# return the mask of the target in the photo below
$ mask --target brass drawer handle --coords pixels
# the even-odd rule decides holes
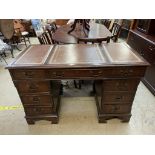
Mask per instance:
[[[120,73],[124,73],[124,70],[120,70]]]
[[[32,91],[36,91],[37,90],[39,86],[36,84],[33,83],[29,84],[29,89]]]
[[[52,72],[52,76],[57,77],[64,77],[64,72]]]
[[[33,72],[29,71],[28,72],[24,72],[24,75],[28,78],[32,78],[33,76]]]
[[[41,108],[33,108],[33,111],[36,112],[41,112]]]
[[[90,71],[90,72],[93,77],[97,77],[102,75],[103,71],[99,70],[98,72],[94,71]]]
[[[34,97],[33,98],[33,102],[36,103],[40,103],[40,97],[36,96]]]
[[[124,82],[119,83],[118,81],[116,84],[116,87],[119,89],[127,89],[128,87],[128,83]]]
[[[133,70],[131,69],[127,69],[129,70],[120,70],[120,73],[124,75],[125,76],[127,76],[131,73],[133,73]]]
[[[129,73],[125,70],[120,70],[120,73],[124,75],[122,76],[128,76]]]
[[[115,112],[119,110],[120,110],[120,106],[113,106],[113,112]]]
[[[144,56],[144,54],[141,50],[140,55],[143,56]]]
[[[133,73],[133,70],[131,69],[128,70],[130,71],[128,72]]]
[[[148,47],[150,51],[151,51],[155,50],[155,47],[150,46]]]
[[[123,98],[123,96],[119,96],[114,98],[116,99],[114,100],[122,100]]]

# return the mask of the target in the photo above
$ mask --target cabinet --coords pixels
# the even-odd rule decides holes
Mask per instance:
[[[147,35],[143,33],[138,31],[139,30],[133,29],[135,30],[130,30],[130,31],[127,42],[130,46],[134,49],[145,59],[150,63],[150,65],[147,69],[144,78],[142,78],[142,81],[153,94],[155,95],[155,36],[151,35]]]
[[[36,120],[40,120],[41,119],[45,120],[49,120],[53,123],[57,123],[58,121],[57,112],[58,114],[58,109],[60,98],[61,82],[60,80],[56,80],[52,81],[47,78],[49,77],[46,77],[45,70],[29,69],[22,69],[16,70],[18,69],[12,69],[14,70],[10,70],[14,84],[16,87],[24,107],[25,114],[26,114],[25,118],[29,124],[34,124]]]
[[[107,119],[114,118],[118,118],[122,119],[122,122],[128,122],[131,116],[131,111],[132,103],[134,99],[135,93],[140,80],[139,78],[132,78],[134,79],[109,79],[101,81],[95,81],[95,88],[96,96],[96,100],[98,104],[98,110],[101,115],[100,119],[98,120],[101,122],[106,122]],[[134,73],[133,76],[134,77]]]
[[[139,29],[139,31],[144,33],[147,34],[151,34],[149,35],[155,34],[155,28],[154,30],[155,24],[155,20],[153,19],[138,19],[136,25],[137,23],[136,27],[138,31]]]

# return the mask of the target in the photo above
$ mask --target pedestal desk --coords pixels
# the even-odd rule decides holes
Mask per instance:
[[[95,95],[98,114],[98,119],[100,123],[106,122],[106,120],[113,118],[118,118],[122,120],[122,122],[129,122],[131,115],[131,111],[132,105],[138,84],[139,84],[140,80],[144,75],[146,68],[149,64],[138,54],[130,49],[126,44],[120,43],[110,43],[101,45],[91,44],[93,45],[85,44],[55,45],[34,45],[30,46],[17,57],[15,61],[6,67],[10,73],[14,84],[18,92],[23,105],[26,116],[25,117],[28,124],[34,124],[36,120],[48,120],[54,123],[58,123],[59,115],[61,83],[61,79],[72,79],[95,80]]]

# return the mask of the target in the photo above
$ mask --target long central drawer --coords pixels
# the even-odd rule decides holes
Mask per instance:
[[[125,67],[121,66],[123,67],[110,67],[95,69],[90,69],[92,68],[86,69],[49,69],[39,70],[35,69],[27,70],[26,69],[12,70],[10,71],[14,80],[33,79],[67,79],[75,78],[73,79],[84,78],[94,78],[92,79],[101,78],[112,78],[119,77],[123,78],[132,77],[139,77],[143,76],[145,71],[145,67],[141,66],[142,67]]]

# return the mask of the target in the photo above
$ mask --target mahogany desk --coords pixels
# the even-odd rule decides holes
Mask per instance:
[[[98,119],[100,123],[104,122],[108,119],[116,117],[127,123],[130,120],[131,114],[132,103],[140,80],[144,75],[146,68],[149,64],[140,56],[129,48],[126,44],[120,43],[110,43],[108,44],[97,45],[81,44],[59,45],[34,45],[30,46],[18,56],[14,62],[6,67],[10,73],[15,86],[16,87],[23,104],[28,124],[34,124],[36,120],[48,120],[54,123],[58,123],[59,116],[58,112],[60,103],[60,87],[62,79],[74,79],[95,80],[95,95],[98,114]]]
[[[90,25],[90,29],[88,33],[87,31],[87,36],[77,25],[77,27],[74,31],[69,34],[68,33],[69,30],[71,30],[71,24],[64,25],[58,28],[54,34],[53,34],[52,38],[57,42],[67,44],[74,44],[78,42],[78,38],[96,39],[101,38],[107,38],[108,36],[111,37],[112,35],[112,34],[104,25],[95,23],[96,22],[90,22],[89,25]]]

